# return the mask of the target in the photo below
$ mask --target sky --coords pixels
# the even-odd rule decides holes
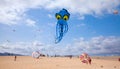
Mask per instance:
[[[30,55],[34,51],[38,51],[41,53],[52,55],[79,55],[85,52],[89,54],[90,55],[113,56],[120,56],[120,0],[0,0],[0,53],[2,53],[6,52],[19,54],[26,55]],[[67,22],[69,28],[67,33],[65,35],[60,43],[56,44],[55,43],[56,28],[57,20],[55,17],[55,13],[59,12],[63,8],[67,9],[70,14],[70,18]],[[115,15],[114,13],[115,11],[119,12]]]

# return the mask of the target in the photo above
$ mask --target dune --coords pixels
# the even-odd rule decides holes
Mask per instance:
[[[33,58],[30,56],[17,56],[16,61],[15,60],[15,56],[0,56],[0,69],[120,69],[120,61],[118,60],[120,57],[120,56],[104,57],[92,57],[92,61],[91,65],[89,64],[82,63],[79,58],[75,57],[74,57],[71,59],[67,57],[41,57],[38,59]]]

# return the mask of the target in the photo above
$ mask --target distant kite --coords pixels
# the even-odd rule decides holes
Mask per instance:
[[[84,54],[80,55],[80,59],[82,63],[91,64],[91,59],[87,53],[82,53]]]
[[[38,59],[40,57],[40,53],[37,51],[35,51],[32,53],[32,57]]]
[[[118,10],[114,10],[113,12],[114,14],[118,14]]]
[[[69,12],[65,9],[61,9],[63,10],[60,10],[60,12],[55,14],[55,16],[58,21],[57,20],[56,31],[56,36],[55,43],[59,43],[62,39],[65,34],[66,32],[67,34],[68,28],[67,20],[68,20],[70,16]]]
[[[10,42],[8,39],[7,42]]]
[[[17,30],[14,29],[11,31],[15,32]]]

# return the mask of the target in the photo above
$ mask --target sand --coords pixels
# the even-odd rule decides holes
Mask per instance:
[[[120,61],[118,61],[118,58],[120,58],[119,56],[117,57],[92,57],[92,63],[91,65],[83,63],[78,59],[80,58],[75,57],[71,59],[67,57],[40,57],[39,59],[35,59],[30,56],[17,56],[17,58],[15,62],[14,60],[14,56],[0,56],[0,69],[120,69]]]

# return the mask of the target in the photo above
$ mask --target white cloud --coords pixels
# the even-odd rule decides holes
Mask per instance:
[[[5,43],[0,44],[0,48],[1,48],[0,52],[1,52],[4,53],[2,52],[16,53],[26,55],[32,55],[30,54],[34,51],[39,51],[39,50],[44,48],[42,43],[38,41],[35,41],[31,42],[23,42],[9,43],[5,42]]]
[[[50,18],[52,18],[54,17],[50,14],[48,14],[49,19]]]
[[[30,19],[26,19],[26,24],[29,26],[35,26],[35,24],[36,22]]]
[[[98,37],[94,37],[89,40],[81,40],[74,43],[74,45],[77,51],[78,50],[79,50],[80,48],[81,52],[86,52],[92,54],[102,54],[105,55],[103,54],[107,55],[106,54],[110,55],[113,54],[114,55],[119,54],[120,56],[120,42],[119,44],[120,40],[120,37],[111,36],[107,37],[99,36]]]
[[[52,45],[45,44],[39,41],[28,42],[24,42],[8,43],[1,43],[0,46],[0,52],[4,52],[17,53],[27,55],[32,55],[30,54],[34,51],[40,51],[41,53],[53,55],[57,54],[62,55],[69,54],[78,55],[84,52],[85,52],[91,55],[120,55],[120,37],[110,36],[106,37],[102,36],[97,36],[99,37],[92,37],[91,39],[87,40],[85,38],[81,37],[80,39],[76,39],[73,43],[70,43],[66,45],[60,45],[50,44]]]
[[[86,26],[86,24],[85,23],[81,23],[75,26],[79,27]]]
[[[55,23],[48,23],[48,26],[53,27],[57,24]]]
[[[79,19],[80,20],[84,20],[86,18],[83,16],[79,16],[78,20]]]
[[[33,44],[33,46],[43,46],[43,43],[42,43],[38,41],[34,41]]]
[[[20,22],[18,21],[22,21],[30,18],[25,18],[27,17],[26,12],[27,11],[32,8],[40,8],[38,7],[42,6],[46,4],[43,4],[47,2],[47,0],[35,0],[37,1],[31,0],[11,0],[13,1],[9,0],[4,0],[0,1],[0,23],[10,25],[19,24]]]
[[[89,0],[11,0],[13,1],[9,0],[1,0],[0,3],[0,23],[10,25],[17,24],[21,22],[18,22],[26,19],[30,19],[31,18],[27,17],[26,11],[29,11],[31,9],[38,9],[42,8],[51,10],[56,9],[66,8],[67,9],[71,12],[69,13],[74,13],[78,15],[80,15],[80,18],[82,15],[82,19],[84,19],[84,15],[102,15],[108,13],[110,14],[113,13],[113,10],[117,9],[120,10],[120,9],[118,9],[118,6],[120,6],[120,0],[91,0],[93,1]],[[50,14],[49,17],[51,17]]]
[[[106,13],[112,13],[114,9],[118,7],[119,4],[120,6],[120,0],[111,0],[113,1],[109,0],[91,0],[93,1],[89,0],[76,0],[78,1],[70,0],[64,0],[66,1],[62,0],[58,1],[60,0],[53,0],[55,1],[51,1],[49,5],[46,7],[50,9],[59,8],[63,8],[63,7],[68,9],[73,13],[77,13],[81,15],[91,14],[90,15],[92,14],[93,16],[94,14],[99,15]]]

